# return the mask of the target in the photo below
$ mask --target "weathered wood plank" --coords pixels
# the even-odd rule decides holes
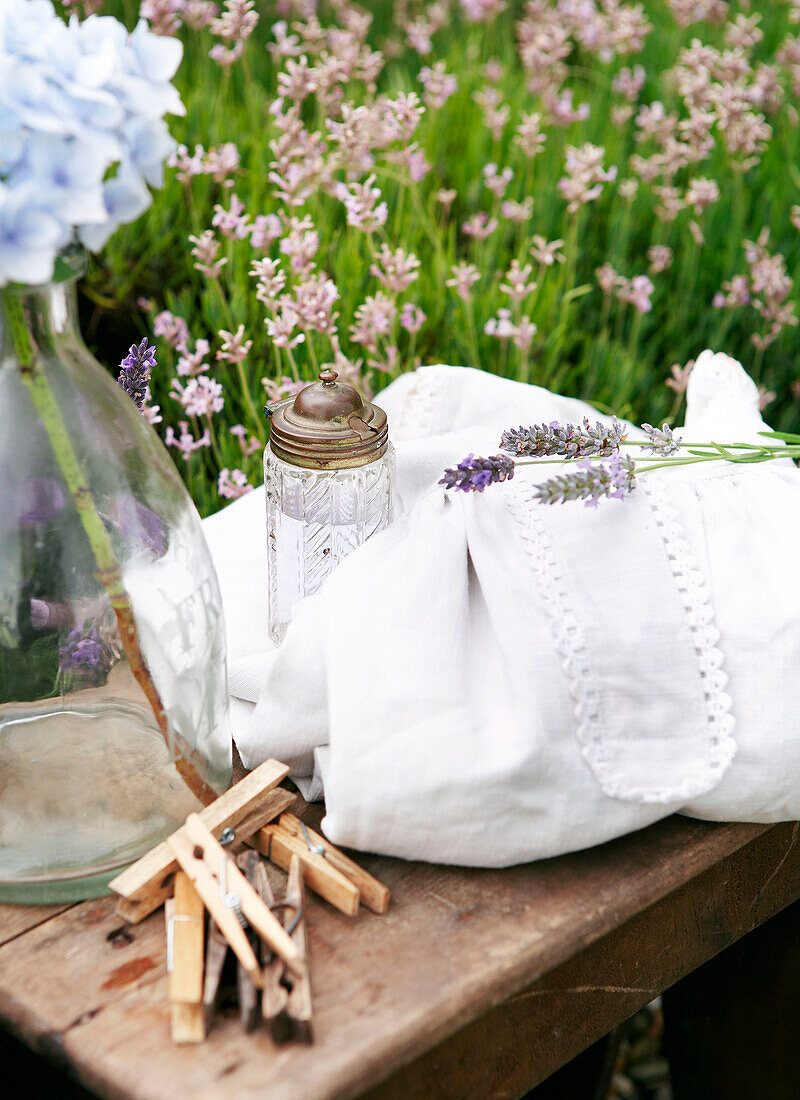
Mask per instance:
[[[792,903],[800,894],[800,845],[796,844],[799,825],[788,823],[734,853],[593,944],[556,969],[395,1074],[376,1089],[365,1094],[363,1100],[430,1100],[430,1079],[435,1078],[441,1096],[470,1100],[514,1100],[631,1016],[668,987]],[[680,1095],[756,1096],[757,1092],[735,1092],[713,1088],[682,1091]],[[702,1064],[713,1045],[710,1027],[697,1064]],[[722,1060],[730,1065],[734,1053],[727,1049]]]
[[[177,1089],[198,1099],[218,1100],[221,1089],[244,1098],[270,1095],[271,1100],[316,1100],[357,1095],[546,976],[608,934],[737,853],[761,896],[742,893],[741,927],[765,918],[775,906],[800,894],[800,868],[794,847],[787,846],[792,826],[716,825],[676,818],[588,852],[498,872],[448,868],[369,858],[370,870],[390,887],[395,903],[385,917],[363,912],[355,922],[309,896],[307,901],[310,948],[315,960],[314,979],[315,1046],[276,1048],[265,1032],[244,1036],[236,1021],[225,1021],[192,1053],[170,1045],[162,921],[152,917],[132,930],[134,940],[120,952],[106,938],[118,924],[107,901],[80,905],[0,949],[0,1014],[32,1044],[68,1057],[90,1088],[127,1100],[173,1100]],[[575,1021],[576,1042],[591,1043],[602,1018],[605,1031],[628,1010],[607,987],[626,984],[597,974],[580,994],[600,1005],[582,1032]],[[682,938],[705,935],[701,908],[696,928],[662,927],[658,935],[680,947]],[[569,1005],[577,996],[574,985],[550,991]],[[730,909],[735,895],[724,876],[717,885]],[[651,995],[652,976],[636,982],[642,998]],[[535,1005],[536,996],[516,1000],[517,1007]],[[640,945],[627,949],[633,958],[641,955]],[[687,969],[695,963],[687,951]]]
[[[0,904],[0,946],[33,928],[44,923],[69,908],[72,903],[48,906],[27,906],[4,904]]]

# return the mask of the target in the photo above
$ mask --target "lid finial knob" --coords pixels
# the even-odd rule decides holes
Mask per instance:
[[[332,386],[336,381],[338,377],[338,373],[334,370],[330,368],[325,368],[318,375],[319,380],[326,386]]]

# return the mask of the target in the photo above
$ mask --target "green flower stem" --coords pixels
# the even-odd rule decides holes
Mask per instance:
[[[319,367],[315,350],[313,344],[312,336],[310,330],[304,328],[304,332],[306,337],[306,346],[314,376],[318,375],[319,371]]]
[[[725,450],[775,451],[780,453],[778,457],[785,456],[787,449],[784,445],[774,446],[742,443],[734,444],[722,444],[714,442],[700,443],[685,443],[680,440],[679,445],[682,450],[702,449],[710,447]],[[620,440],[620,446],[649,447],[652,445],[646,440]]]
[[[722,461],[741,464],[757,463],[782,458],[800,458],[800,445],[776,447],[762,447],[744,444],[734,444],[724,450],[743,449],[751,452],[740,455],[726,454],[716,450],[710,453],[706,451],[702,453],[693,452],[692,457],[672,458],[664,458],[636,468],[637,474],[668,467],[689,465],[698,463],[714,461],[718,462]],[[600,456],[584,456],[573,458],[541,459],[534,458],[524,459],[515,459],[515,466],[555,464],[563,465],[593,457],[602,462]],[[710,444],[701,444],[698,448],[711,446],[716,447],[722,445]],[[646,442],[632,445],[649,446]]]
[[[257,411],[251,392],[249,384],[242,360],[237,360],[236,367],[244,399],[256,433],[262,444],[265,442],[266,438],[264,425],[262,423],[262,418]]]
[[[211,441],[212,451],[220,468],[223,466],[223,460],[211,415],[207,415],[205,419]],[[196,436],[199,436],[199,429],[196,429]]]
[[[48,436],[56,462],[71,496],[95,560],[97,580],[105,590],[115,613],[121,642],[133,674],[148,699],[168,748],[174,753],[176,769],[195,795],[207,805],[217,795],[188,760],[185,750],[188,746],[178,745],[170,730],[166,713],[139,646],[137,629],[130,598],[124,586],[122,572],[105,525],[98,511],[54,393],[37,357],[35,343],[26,321],[21,297],[15,291],[5,294],[6,313],[18,357],[21,377]]]
[[[299,383],[300,379],[297,364],[290,347],[287,344],[286,350],[290,365],[293,378],[296,383]]]
[[[464,301],[464,310],[467,320],[467,331],[471,361],[470,365],[478,369],[480,368],[480,359],[477,336],[472,299],[471,294],[468,299]]]

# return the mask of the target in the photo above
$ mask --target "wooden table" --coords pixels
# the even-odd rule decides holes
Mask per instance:
[[[360,1096],[469,1100],[520,1096],[673,983],[800,897],[799,825],[710,824],[674,817],[633,835],[586,852],[501,871],[455,869],[374,857],[358,857],[393,890],[392,910],[382,918],[365,911],[353,921],[312,897],[309,906],[317,1043],[276,1048],[265,1034],[244,1035],[235,1019],[225,1019],[199,1048],[174,1047],[169,1040],[163,914],[157,913],[135,928],[123,929],[109,898],[55,909],[0,906],[0,1021],[34,1049],[60,1063],[99,1095],[130,1100],[253,1098],[316,1100]]]

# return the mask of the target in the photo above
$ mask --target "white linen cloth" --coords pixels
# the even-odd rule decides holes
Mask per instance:
[[[591,846],[678,811],[705,818],[771,821],[800,817],[800,717],[792,691],[800,666],[800,595],[795,554],[800,543],[800,474],[789,459],[755,466],[709,463],[644,474],[626,501],[602,501],[595,511],[577,503],[549,507],[534,503],[531,486],[556,471],[552,465],[519,467],[513,480],[478,494],[447,493],[435,482],[468,452],[495,455],[502,428],[536,422],[598,420],[591,406],[467,368],[437,366],[399,377],[376,400],[386,410],[397,455],[401,518],[342,563],[318,594],[300,603],[281,649],[271,651],[266,628],[265,511],[262,491],[253,492],[206,521],[205,528],[219,575],[228,629],[234,738],[247,767],[273,756],[286,761],[307,797],[326,797],[325,833],[336,843],[412,859],[500,867]],[[756,387],[735,361],[706,351],[690,375],[685,442],[748,442],[764,430]]]

